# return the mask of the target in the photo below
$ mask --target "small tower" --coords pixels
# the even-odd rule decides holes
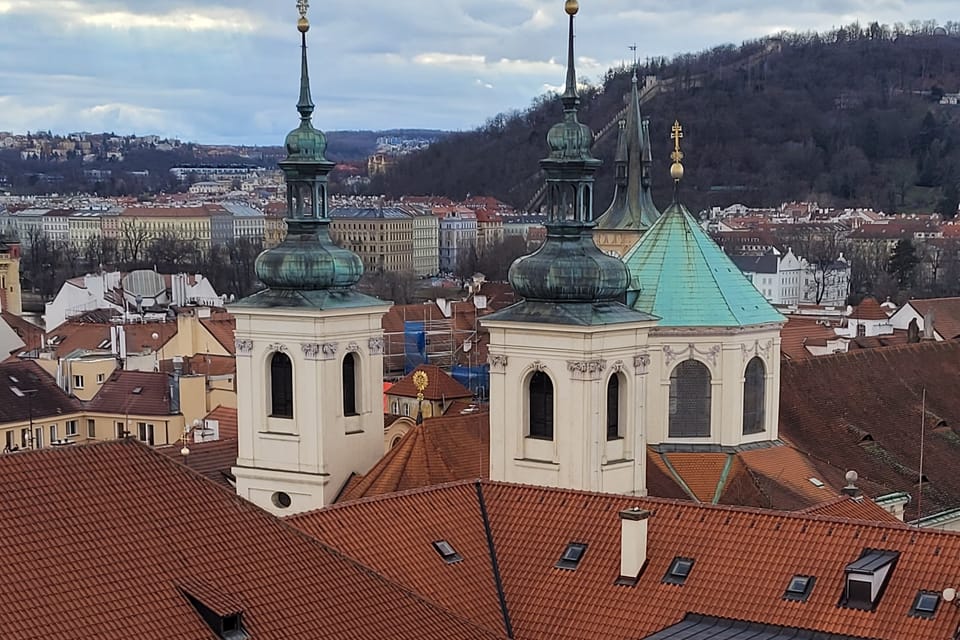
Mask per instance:
[[[635,68],[631,83],[631,90],[626,119],[620,121],[618,145],[614,163],[615,175],[615,192],[610,206],[596,221],[595,238],[598,246],[606,252],[623,256],[656,221],[661,215],[653,201],[651,187],[652,155],[649,134],[649,120],[643,117],[640,104],[639,83]]]
[[[229,307],[236,318],[236,339],[239,452],[235,473],[238,494],[273,513],[285,515],[329,505],[353,473],[365,473],[383,454],[382,375],[383,336],[380,322],[390,304],[352,289],[364,272],[358,256],[333,244],[329,232],[327,176],[335,164],[325,159],[326,137],[311,124],[313,111],[307,63],[306,34],[309,29],[306,0],[299,0],[302,68],[300,98],[297,107],[302,121],[286,138],[287,157],[279,163],[287,182],[287,239],[258,256],[255,267],[258,278],[267,288]]]
[[[627,294],[627,303],[636,310],[656,315],[661,320],[648,336],[650,369],[645,407],[648,444],[656,446],[715,447],[735,447],[778,439],[780,360],[780,330],[785,321],[701,227],[679,200],[679,186],[684,174],[682,144],[684,133],[678,121],[671,127],[674,146],[670,174],[675,183],[673,203],[624,258],[631,275],[631,289]]]
[[[579,8],[576,0],[566,0],[565,9],[569,17],[568,65],[565,91],[561,97],[565,117],[548,132],[549,156],[540,163],[547,176],[547,239],[537,252],[514,261],[509,273],[510,281],[521,302],[481,320],[490,333],[491,396],[490,475],[495,480],[638,495],[645,494],[645,448],[641,421],[646,365],[644,350],[648,330],[657,320],[649,314],[631,310],[621,302],[628,284],[628,273],[622,261],[603,253],[593,241],[593,175],[601,162],[591,156],[592,131],[577,119],[578,98],[574,62],[574,18]]]

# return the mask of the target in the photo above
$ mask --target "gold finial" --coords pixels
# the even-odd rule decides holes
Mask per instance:
[[[309,21],[306,16],[309,8],[309,0],[297,0],[297,8],[300,14],[300,17],[297,25],[298,29],[301,33],[305,33],[309,31],[310,25]]]
[[[423,370],[414,372],[412,379],[414,384],[419,394],[417,395],[418,401],[422,401],[424,396],[424,390],[429,386],[429,380],[428,375]]]
[[[683,178],[684,172],[684,168],[681,162],[684,156],[680,146],[680,141],[684,136],[682,127],[677,119],[671,129],[671,138],[674,142],[674,150],[671,155],[673,162],[670,171],[671,176],[677,183]]]
[[[579,10],[579,4],[578,0],[566,0],[565,5],[565,11],[568,15],[573,16],[577,14]]]

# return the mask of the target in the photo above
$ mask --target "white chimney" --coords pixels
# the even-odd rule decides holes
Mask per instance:
[[[653,514],[638,507],[633,508],[620,511],[621,529],[621,556],[619,584],[635,585],[647,560],[648,519]]]

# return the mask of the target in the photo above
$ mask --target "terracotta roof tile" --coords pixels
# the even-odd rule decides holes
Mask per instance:
[[[931,620],[908,615],[919,589],[939,591],[960,573],[960,535],[843,519],[515,485],[485,481],[480,484],[512,627],[516,638],[642,638],[677,623],[690,613],[881,640],[950,639],[957,626],[957,611],[942,604]],[[353,503],[297,517],[290,522],[416,591],[429,594],[448,607],[495,628],[496,612],[489,586],[492,569],[479,566],[485,559],[483,521],[475,515],[479,500],[473,482],[450,485]],[[870,548],[896,550],[901,554],[875,611],[869,612],[837,606],[844,589],[844,567]],[[615,585],[620,561],[620,510],[637,506],[650,510],[647,564],[634,588]],[[449,537],[466,552],[462,572],[432,556],[431,541]],[[793,575],[816,576],[816,582],[807,602],[784,601],[782,597]],[[683,587],[661,582],[675,557],[693,558],[696,563]],[[584,542],[588,549],[574,572],[556,568],[556,564],[569,542]],[[462,600],[470,583],[486,604]],[[403,545],[383,544],[383,540],[403,540]]]
[[[805,514],[835,517],[845,519],[885,523],[903,526],[907,526],[892,514],[878,505],[873,500],[866,498],[856,500],[844,494],[831,501],[816,505],[800,512]]]
[[[56,380],[33,361],[9,361],[0,364],[0,424],[23,421],[27,420],[32,416],[37,419],[53,416],[75,413],[82,410],[82,404],[75,398],[67,394],[57,385]]]
[[[414,374],[420,370],[427,374],[429,383],[424,392],[424,399],[437,401],[442,400],[451,400],[459,398],[473,398],[473,393],[436,365],[422,364],[396,383],[386,392],[391,395],[413,398],[417,397],[418,391],[413,381]]]
[[[63,357],[77,350],[110,350],[110,323],[99,324],[68,321],[48,333],[46,337],[47,346],[54,348],[57,357]],[[156,323],[130,324],[123,325],[126,338],[127,353],[138,353],[146,351],[158,350],[177,334],[177,322],[157,322]],[[153,334],[158,336],[155,340]]]
[[[947,341],[865,350],[782,364],[780,434],[812,459],[835,467],[856,470],[863,482],[882,487],[888,492],[905,491],[915,497],[908,509],[916,510],[919,473],[921,416],[924,408],[925,453],[923,506],[925,514],[960,506],[960,476],[953,472],[960,451],[960,396],[956,388],[957,369],[960,364],[960,342]]]
[[[152,416],[164,416],[171,415],[169,376],[165,373],[161,373],[115,370],[103,384],[95,397],[86,405],[91,412],[101,412],[115,414],[130,414]]]
[[[724,474],[728,469],[730,462],[731,455],[723,453],[665,453],[660,455],[675,475],[682,479],[698,501],[711,504],[722,488],[722,483],[725,479]]]
[[[781,331],[781,354],[785,359],[798,360],[814,357],[806,348],[805,344],[814,341],[826,345],[826,340],[839,339],[834,329],[813,318],[790,316]]]
[[[236,322],[234,316],[228,313],[215,313],[209,318],[203,318],[199,320],[201,324],[218,342],[229,354],[235,354],[235,326]]]
[[[502,637],[445,610],[240,499],[188,469],[131,440],[0,456],[0,482],[8,493],[0,505],[0,535],[7,540],[18,540],[17,549],[0,567],[0,626],[8,639],[95,638],[106,640],[137,637],[191,640],[215,637],[180,590],[202,584],[202,598],[215,598],[215,608],[243,608],[243,623],[252,638],[279,639],[484,638]],[[82,540],[83,552],[63,540]]]
[[[884,311],[876,299],[872,297],[866,297],[861,302],[851,313],[850,318],[864,320],[888,320],[889,316]]]
[[[219,424],[220,439],[229,439],[238,437],[238,424],[237,409],[220,405],[217,407],[206,416],[204,420],[216,420]]]

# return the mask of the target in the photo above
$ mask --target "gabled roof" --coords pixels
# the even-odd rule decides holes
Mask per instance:
[[[77,399],[70,396],[58,386],[55,379],[33,361],[9,361],[0,364],[0,424],[25,421],[29,420],[31,416],[36,419],[75,413],[82,410],[82,405]]]
[[[129,439],[113,442],[0,456],[0,483],[8,493],[0,504],[0,537],[18,541],[16,552],[0,564],[0,627],[10,639],[71,638],[124,639],[132,637],[193,640],[216,637],[182,592],[187,591],[221,613],[242,606],[243,625],[250,637],[258,640],[422,638],[441,639],[502,638],[404,588],[315,539],[310,538],[198,474]],[[79,540],[82,549],[63,540]]]
[[[88,402],[87,406],[90,411],[114,414],[128,414],[148,416],[171,416],[169,377],[166,373],[115,370],[103,384],[93,399]]]
[[[781,370],[780,436],[813,458],[857,471],[861,479],[886,488],[885,492],[904,491],[915,497],[907,508],[911,519],[917,510],[921,435],[921,416],[924,430],[923,513],[927,515],[960,506],[960,477],[955,472],[956,460],[960,458],[960,399],[956,384],[960,355],[960,342],[944,341],[855,351],[799,361],[783,362]]]
[[[493,629],[498,622],[494,576],[499,575],[507,614],[516,638],[645,638],[680,622],[691,613],[746,622],[879,640],[951,638],[957,625],[957,611],[943,602],[930,620],[909,615],[919,589],[939,592],[944,584],[952,584],[960,568],[960,535],[891,525],[750,509],[696,505],[683,502],[480,481],[460,483],[349,503],[294,517],[288,522],[416,591]],[[845,587],[845,566],[859,558],[865,549],[891,550],[901,553],[876,609],[871,612],[837,606]],[[635,507],[649,510],[647,563],[634,587],[616,585],[620,564],[620,511]],[[794,575],[814,576],[816,581],[806,603],[782,598]],[[694,566],[683,587],[662,582],[670,564],[678,557],[694,559]],[[586,544],[586,553],[574,571],[557,568],[557,561],[570,542]],[[448,565],[431,548],[436,539],[447,539],[464,560]],[[402,545],[384,544],[383,540],[402,540]]]
[[[421,364],[403,378],[398,381],[385,392],[389,395],[412,398],[417,398],[418,392],[413,380],[414,375],[418,372],[426,373],[428,377],[428,386],[423,390],[425,400],[439,401],[474,397],[472,392],[436,365]]]
[[[950,298],[924,299],[911,300],[907,303],[915,309],[920,316],[925,316],[929,312],[933,312],[934,329],[942,338],[948,340],[960,337],[960,296]]]
[[[876,299],[872,297],[867,297],[862,300],[860,304],[855,307],[849,317],[852,319],[865,320],[888,320],[889,316],[882,308]]]
[[[473,412],[428,419],[413,428],[365,475],[352,481],[339,498],[340,502],[462,480],[487,477],[489,473],[489,415],[485,412]]]
[[[235,354],[235,326],[236,322],[234,316],[228,313],[214,313],[208,318],[201,318],[200,323],[220,344],[229,354]]]
[[[632,280],[627,296],[627,303],[633,308],[660,317],[659,327],[695,326],[700,327],[733,327],[783,322],[784,318],[768,303],[754,286],[697,223],[690,213],[680,204],[674,203],[628,253],[624,259],[630,272]]]

